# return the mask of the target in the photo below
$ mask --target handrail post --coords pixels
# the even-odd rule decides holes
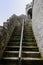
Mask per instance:
[[[19,54],[19,65],[21,65],[21,61],[22,51],[22,46],[23,36],[24,24],[24,20],[23,18],[22,27],[21,34],[20,43]]]

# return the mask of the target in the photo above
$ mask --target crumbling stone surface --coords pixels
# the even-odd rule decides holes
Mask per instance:
[[[37,44],[39,48],[40,53],[41,51],[41,55],[43,58],[43,0],[34,0],[33,11],[32,22],[32,26],[33,30],[36,40]]]

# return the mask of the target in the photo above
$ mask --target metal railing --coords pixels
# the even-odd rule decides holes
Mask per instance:
[[[21,34],[20,43],[19,54],[19,65],[21,65],[21,61],[22,53],[22,47],[23,35],[24,25],[24,21],[23,19],[22,26]]]

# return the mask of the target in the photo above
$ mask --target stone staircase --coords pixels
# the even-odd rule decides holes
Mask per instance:
[[[21,65],[35,65],[40,64],[38,65],[43,65],[43,59],[41,57],[39,50],[37,46],[37,44],[34,37],[31,26],[27,25],[25,25],[24,28],[23,42],[22,45],[22,54]],[[21,28],[20,26],[19,26],[14,29],[16,30],[14,30],[12,35],[6,48],[3,55],[2,63],[0,64],[5,65],[19,65],[19,60],[17,59],[19,59],[18,55],[19,57],[19,52],[20,42]]]

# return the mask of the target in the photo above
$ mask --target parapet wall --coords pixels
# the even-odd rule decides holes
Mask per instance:
[[[2,58],[3,54],[4,51],[6,47],[11,35],[12,35],[12,33],[15,28],[15,26],[19,25],[19,23],[17,19],[17,16],[14,15],[14,18],[12,17],[7,20],[7,22],[4,22],[3,27],[0,27],[0,33],[1,31],[0,38],[0,60]],[[3,28],[3,29],[2,30],[2,28]],[[2,35],[1,36],[1,34],[2,34]]]
[[[41,55],[43,58],[43,0],[34,0],[33,11],[32,22],[32,26],[35,37],[37,44],[39,48],[40,53],[41,51]]]

